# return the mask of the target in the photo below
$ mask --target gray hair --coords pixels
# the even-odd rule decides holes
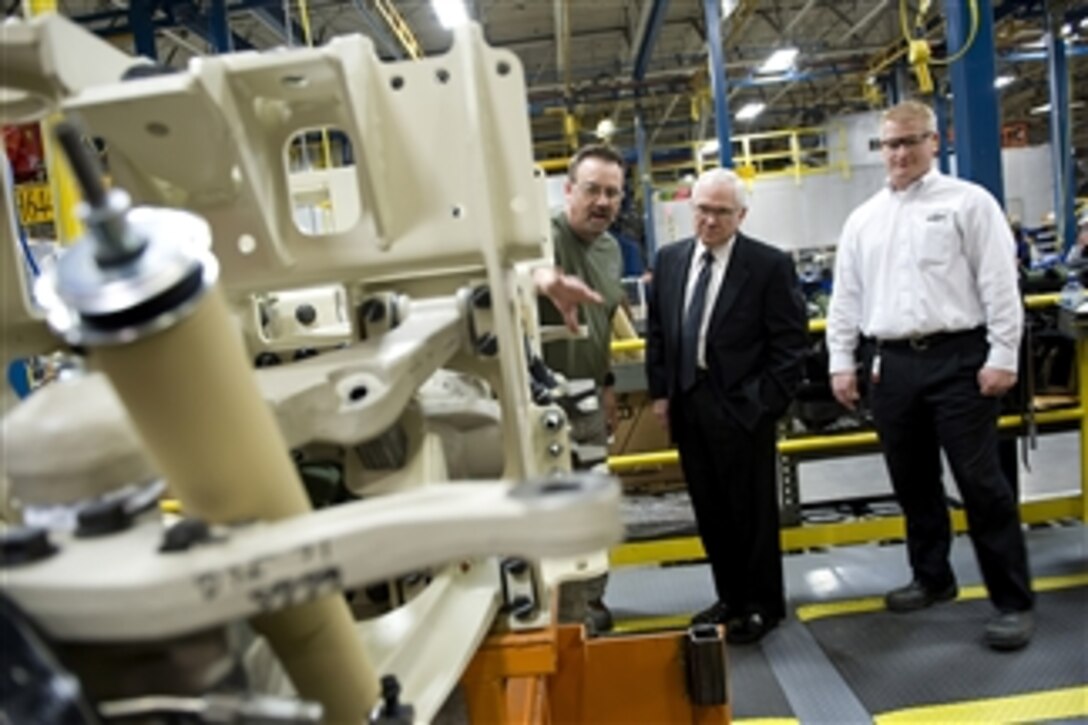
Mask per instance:
[[[747,190],[742,180],[733,170],[718,167],[703,172],[698,178],[692,188],[692,197],[700,187],[723,185],[731,188],[738,206],[743,209],[748,209]]]

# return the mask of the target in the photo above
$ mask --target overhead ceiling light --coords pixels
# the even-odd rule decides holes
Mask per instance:
[[[1064,37],[1070,37],[1073,33],[1073,28],[1071,24],[1067,22],[1062,25],[1060,33]]]
[[[1085,17],[1080,20],[1079,24],[1079,28],[1082,29],[1088,29],[1088,17]]]
[[[724,20],[728,19],[735,10],[740,0],[721,0],[721,19]]]
[[[994,85],[994,89],[1001,89],[1011,84],[1016,80],[1015,76],[1009,75],[1002,75],[995,78]]]
[[[720,148],[720,144],[717,138],[711,139],[702,144],[700,148],[700,153],[704,156],[716,154]]]
[[[766,104],[761,102],[749,102],[742,107],[736,114],[736,119],[742,121],[749,121],[755,118],[763,112]]]
[[[432,5],[440,23],[447,29],[452,29],[468,22],[468,17],[463,0],[432,0]]]
[[[1036,115],[1049,113],[1051,109],[1051,105],[1049,102],[1030,109],[1029,113]],[[1070,103],[1069,104],[1069,109],[1079,109],[1084,107],[1085,103],[1082,101],[1075,101]]]
[[[792,67],[799,51],[794,47],[789,48],[784,48],[774,51],[771,55],[758,69],[758,73],[781,73]]]

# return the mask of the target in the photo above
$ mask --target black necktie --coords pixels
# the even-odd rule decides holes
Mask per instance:
[[[680,355],[680,381],[681,391],[685,392],[694,387],[696,380],[699,331],[704,314],[714,258],[708,249],[701,257],[702,265],[684,317],[682,327]]]

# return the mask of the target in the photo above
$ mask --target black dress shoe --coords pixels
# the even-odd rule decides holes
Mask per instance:
[[[710,607],[695,614],[691,620],[691,625],[714,624],[725,624],[729,617],[728,607],[723,601],[717,601]]]
[[[919,610],[930,606],[936,603],[953,600],[958,594],[958,588],[954,582],[941,589],[930,589],[917,580],[915,580],[906,586],[888,592],[885,596],[885,603],[887,610],[895,612],[907,612]]]
[[[778,619],[766,617],[758,613],[752,613],[742,617],[731,618],[726,624],[726,641],[731,644],[742,645],[751,644],[759,641],[772,629],[778,625]]]
[[[1035,627],[1033,614],[1030,610],[999,613],[986,624],[985,631],[985,641],[993,649],[1001,651],[1017,650],[1026,646],[1031,640]]]

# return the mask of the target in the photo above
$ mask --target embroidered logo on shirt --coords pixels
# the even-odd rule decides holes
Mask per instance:
[[[926,222],[931,223],[939,223],[948,220],[952,213],[948,210],[940,210],[929,213],[926,217]]]

